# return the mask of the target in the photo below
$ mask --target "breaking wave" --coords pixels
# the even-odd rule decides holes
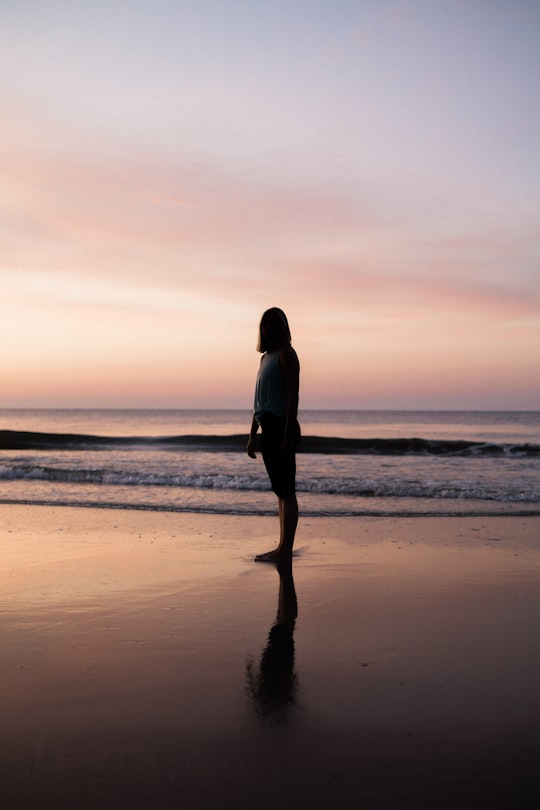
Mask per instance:
[[[479,456],[534,457],[540,455],[540,445],[531,443],[501,443],[460,440],[409,438],[347,438],[316,436],[302,436],[298,453],[311,453],[335,455],[347,454],[392,456],[409,455],[460,456]],[[0,430],[0,450],[102,450],[124,448],[160,447],[164,449],[205,450],[216,452],[244,452],[246,441],[246,434],[223,435],[191,435],[144,437],[102,436],[68,433],[51,433],[23,431]]]

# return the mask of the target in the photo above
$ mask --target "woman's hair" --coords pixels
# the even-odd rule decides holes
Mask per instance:
[[[272,307],[263,313],[259,326],[258,335],[257,350],[261,353],[268,351],[281,349],[287,346],[291,341],[291,334],[287,318],[284,312],[280,308]],[[269,345],[262,333],[262,324],[264,320],[269,318],[274,319],[281,327],[281,333],[277,336],[276,345]]]

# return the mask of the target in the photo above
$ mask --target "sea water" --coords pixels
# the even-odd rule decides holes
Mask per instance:
[[[12,503],[253,515],[274,514],[277,507],[259,453],[255,461],[244,452],[252,414],[239,410],[34,410],[0,410],[0,503]],[[299,416],[303,437],[297,456],[297,490],[301,515],[540,515],[540,412],[386,411],[302,411]]]

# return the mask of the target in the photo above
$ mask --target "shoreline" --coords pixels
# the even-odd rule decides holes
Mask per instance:
[[[9,505],[0,505],[0,538],[4,560],[0,575],[2,712],[0,790],[6,810],[24,810],[37,806],[91,810],[220,806],[227,808],[351,807],[494,810],[537,807],[539,798],[540,708],[537,693],[540,665],[537,623],[540,607],[540,517],[396,518],[300,518],[291,578],[252,558],[272,545],[277,518]],[[269,761],[281,776],[269,780]]]
[[[305,502],[318,497],[313,493],[296,491],[302,498],[301,519],[306,520],[327,521],[388,519],[395,520],[421,520],[425,519],[440,520],[453,519],[480,520],[485,518],[494,520],[510,518],[518,519],[540,518],[540,507],[525,508],[521,503],[507,502],[495,509],[484,501],[476,502],[476,506],[469,511],[450,510],[428,510],[433,499],[412,496],[407,500],[427,504],[423,509],[402,508],[398,511],[382,507],[372,510],[365,509],[356,512],[338,511],[331,513],[313,511]],[[177,515],[181,520],[182,516],[198,515],[202,518],[210,518],[232,520],[241,518],[252,519],[272,519],[276,514],[275,498],[269,489],[256,492],[260,500],[267,495],[267,502],[253,507],[249,512],[243,504],[243,511],[235,510],[232,504],[227,511],[221,506],[203,508],[190,506],[180,507],[171,504],[127,502],[91,501],[66,501],[59,503],[53,500],[44,500],[5,499],[0,502],[0,507],[30,508],[109,511],[115,513],[128,512]],[[378,497],[377,501],[385,501],[384,497]],[[462,510],[464,502],[459,502]],[[468,507],[472,502],[465,501]],[[482,508],[478,508],[478,503],[482,504]],[[449,501],[453,506],[456,501]]]

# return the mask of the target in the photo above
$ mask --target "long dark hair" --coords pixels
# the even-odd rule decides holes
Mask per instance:
[[[272,307],[263,313],[259,326],[258,334],[257,351],[262,353],[273,350],[281,349],[291,343],[291,334],[287,318],[283,310],[277,307]],[[270,316],[275,317],[277,321],[281,324],[281,334],[278,340],[277,345],[269,346],[262,333],[262,326],[263,320]]]

